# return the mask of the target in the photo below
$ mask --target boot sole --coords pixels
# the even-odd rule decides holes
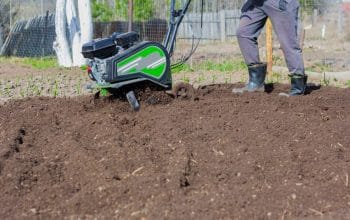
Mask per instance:
[[[262,88],[259,88],[255,90],[250,90],[243,88],[234,88],[232,91],[232,93],[237,94],[242,94],[246,92],[251,93],[258,92],[263,93],[261,92],[265,92],[265,88],[264,87],[260,87]]]

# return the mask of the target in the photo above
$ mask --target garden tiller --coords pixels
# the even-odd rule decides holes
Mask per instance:
[[[192,49],[188,56],[183,58],[179,63],[171,65],[170,59],[174,53],[176,39],[179,27],[184,17],[188,10],[192,0],[187,0],[180,9],[176,7],[176,0],[171,0],[169,25],[165,39],[163,44],[147,41],[140,42],[138,33],[134,32],[122,33],[114,33],[109,38],[97,39],[83,45],[82,52],[83,56],[88,59],[88,76],[97,83],[92,87],[100,89],[100,93],[117,93],[123,91],[126,95],[127,99],[134,110],[138,111],[140,107],[134,91],[137,86],[148,83],[155,87],[166,91],[176,97],[181,93],[183,96],[189,90],[188,85],[183,83],[173,86],[172,81],[171,70],[173,66],[186,62],[196,49],[199,42],[195,45],[193,40]]]

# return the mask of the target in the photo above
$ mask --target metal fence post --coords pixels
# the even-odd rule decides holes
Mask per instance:
[[[129,4],[128,7],[128,19],[129,21],[128,26],[128,30],[129,32],[132,31],[133,25],[133,13],[134,9],[133,0],[129,0],[128,3]]]
[[[12,0],[10,0],[10,6],[9,15],[10,25],[10,29],[12,29]]]
[[[338,10],[338,28],[337,32],[338,31],[337,35],[340,36],[342,35],[343,31],[344,16],[342,8],[341,3],[339,3]]]
[[[3,45],[3,27],[1,23],[0,28],[0,52],[1,50],[1,49]]]
[[[226,41],[226,12],[225,10],[221,10],[220,13],[220,21],[221,37],[221,41],[224,42]]]

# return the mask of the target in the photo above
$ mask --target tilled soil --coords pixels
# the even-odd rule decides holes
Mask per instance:
[[[350,89],[322,88],[304,97],[292,98],[279,97],[277,93],[288,88],[278,85],[272,93],[235,95],[231,94],[232,85],[217,85],[200,88],[195,99],[187,100],[174,100],[159,91],[147,98],[142,98],[140,112],[134,113],[126,101],[113,98],[101,98],[96,100],[91,96],[68,98],[38,98],[8,102],[0,107],[0,219],[166,219],[320,219],[350,219],[350,93]]]

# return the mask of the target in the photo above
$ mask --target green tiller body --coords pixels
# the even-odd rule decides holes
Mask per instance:
[[[171,0],[171,10],[168,30],[163,44],[155,42],[143,41],[139,41],[139,35],[135,32],[121,33],[113,33],[109,38],[98,39],[83,45],[82,52],[83,56],[88,59],[88,73],[90,78],[97,83],[93,86],[102,90],[118,90],[125,87],[131,88],[143,82],[148,82],[157,86],[165,90],[172,90],[171,64],[170,59],[173,53],[178,29],[191,3],[191,0],[187,1],[182,8],[178,10],[175,8],[176,0]],[[131,105],[136,100],[129,101]],[[131,93],[131,99],[135,99]]]

